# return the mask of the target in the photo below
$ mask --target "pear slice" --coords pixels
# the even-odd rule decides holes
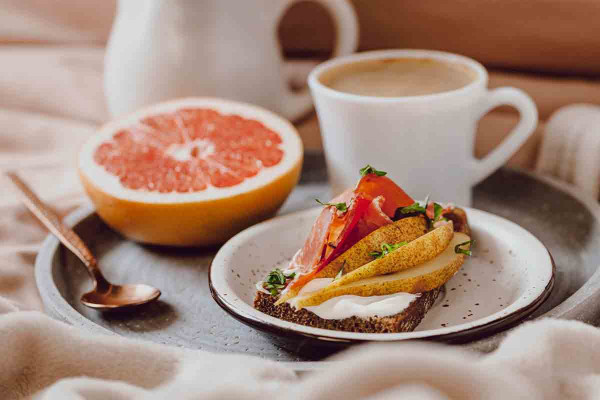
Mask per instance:
[[[465,255],[455,253],[455,246],[470,240],[469,236],[463,233],[455,233],[449,244],[443,252],[433,259],[415,267],[391,274],[372,277],[340,286],[330,285],[320,290],[295,299],[294,304],[297,309],[305,307],[318,305],[334,297],[343,295],[374,296],[391,294],[401,292],[414,293],[420,293],[432,290],[442,286],[459,270],[465,260]],[[466,249],[470,246],[466,245],[460,248]]]
[[[427,223],[423,215],[404,218],[387,225],[381,227],[363,238],[331,262],[317,274],[317,278],[332,278],[336,276],[343,265],[344,269],[344,275],[372,261],[373,257],[369,255],[370,252],[380,250],[381,243],[391,243],[410,242],[422,236],[427,233]]]
[[[427,232],[427,223],[424,217],[420,215],[418,216],[405,218],[379,228],[363,238],[323,268],[314,278],[331,278],[335,277],[344,265],[344,274],[352,271],[372,261],[373,257],[368,254],[372,251],[379,250],[382,243],[390,243],[409,242],[414,240],[423,235]],[[281,304],[298,295],[301,288],[293,288],[285,292],[277,301],[275,305]]]
[[[367,251],[366,255],[370,257],[371,261],[337,279],[328,286],[332,287],[337,287],[375,276],[397,272],[419,265],[434,258],[444,251],[454,236],[453,224],[445,224],[414,240],[386,255],[374,260]],[[386,242],[392,244],[398,242]]]

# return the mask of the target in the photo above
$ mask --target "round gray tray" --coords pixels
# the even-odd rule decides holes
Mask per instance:
[[[315,367],[316,363],[297,363],[318,360],[322,354],[315,354],[308,343],[298,343],[294,352],[287,350],[278,341],[235,320],[224,312],[211,298],[207,282],[207,271],[216,249],[174,249],[142,245],[125,240],[105,226],[89,206],[78,210],[66,219],[75,228],[97,256],[108,278],[116,283],[143,282],[160,288],[164,292],[160,301],[134,313],[102,313],[85,307],[78,300],[81,294],[89,289],[87,274],[75,257],[62,247],[52,235],[45,240],[36,260],[36,280],[47,312],[58,319],[97,333],[125,336],[183,347],[218,352],[239,352],[281,361],[293,362],[297,369]],[[475,188],[474,207],[494,213],[516,222],[537,236],[550,250],[555,260],[557,269],[555,288],[550,297],[531,318],[545,316],[580,320],[597,325],[600,317],[600,275],[597,271],[600,260],[600,207],[595,200],[580,194],[570,186],[520,171],[502,169]],[[298,186],[282,211],[287,212],[312,206],[315,197],[322,198],[328,189],[324,184],[307,184]],[[502,333],[468,345],[482,351],[493,350],[502,337]]]

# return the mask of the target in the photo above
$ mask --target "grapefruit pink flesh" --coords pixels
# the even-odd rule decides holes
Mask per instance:
[[[134,124],[124,128],[114,134],[112,138],[101,144],[95,151],[94,160],[112,174],[118,176],[123,186],[135,190],[141,189],[163,193],[176,191],[178,192],[203,191],[210,185],[217,187],[229,187],[241,183],[244,179],[255,176],[262,168],[271,167],[279,163],[283,157],[283,152],[278,146],[282,141],[280,136],[260,122],[235,115],[224,115],[214,110],[203,109],[183,109],[168,113],[149,116]]]
[[[112,227],[132,239],[148,243],[172,245],[209,245],[221,243],[241,230],[274,214],[298,181],[302,159],[302,145],[295,129],[289,122],[263,109],[249,105],[224,100],[199,98],[179,100],[156,105],[107,124],[85,145],[80,154],[79,171],[82,182],[103,220]]]

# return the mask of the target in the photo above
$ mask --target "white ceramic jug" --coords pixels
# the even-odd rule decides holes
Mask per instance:
[[[289,87],[287,77],[283,76],[283,61],[276,31],[281,17],[295,0],[120,0],[106,53],[104,83],[109,112],[114,116],[129,112],[149,104],[185,96],[216,96],[260,105],[293,120],[305,114],[313,106],[307,89],[294,93]],[[330,12],[335,24],[337,41],[333,56],[348,54],[356,49],[358,38],[358,23],[352,6],[345,0],[316,0]],[[306,27],[310,30],[310,20]]]

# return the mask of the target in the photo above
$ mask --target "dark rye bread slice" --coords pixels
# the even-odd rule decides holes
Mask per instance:
[[[317,328],[363,333],[390,333],[411,332],[418,326],[426,314],[434,304],[442,288],[438,288],[431,291],[425,292],[400,313],[391,316],[381,317],[376,316],[367,318],[354,317],[338,320],[329,320],[323,319],[306,309],[296,310],[287,303],[275,306],[276,297],[266,293],[258,291],[254,301],[254,308],[271,316],[287,321]],[[468,222],[466,212],[462,209],[457,207],[443,217],[453,221],[454,231],[464,233],[470,236],[471,232]]]
[[[283,320],[308,326],[318,328],[342,331],[368,333],[396,333],[413,331],[419,324],[427,312],[433,305],[440,291],[440,288],[424,293],[416,299],[402,312],[391,316],[362,318],[354,317],[338,320],[329,320],[323,319],[307,309],[296,310],[287,303],[275,306],[276,297],[263,292],[257,292],[254,302],[254,307],[258,310],[272,316]]]

